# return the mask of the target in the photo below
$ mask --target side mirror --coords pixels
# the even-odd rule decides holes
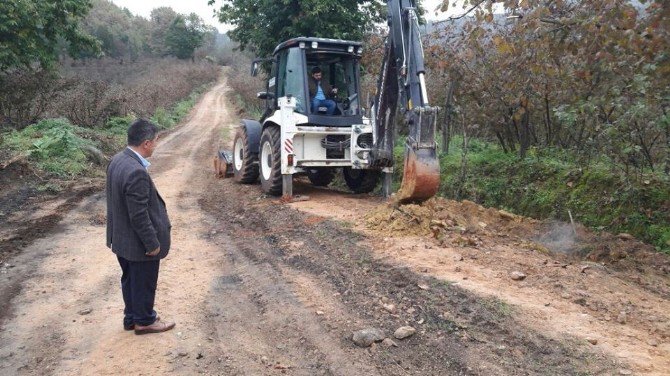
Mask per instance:
[[[261,59],[254,59],[251,66],[251,76],[253,77],[257,76],[260,65],[259,63],[263,60]]]
[[[252,61],[251,68],[251,76],[255,77],[257,75],[262,63],[268,62],[274,60],[271,58],[257,58]]]
[[[258,92],[257,94],[257,98],[263,100],[274,99],[274,94],[269,92]]]

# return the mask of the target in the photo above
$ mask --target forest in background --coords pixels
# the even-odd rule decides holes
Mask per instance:
[[[3,51],[0,55],[0,138],[0,167],[5,168],[14,164],[23,166],[39,177],[38,185],[57,190],[63,188],[61,183],[53,184],[52,180],[64,182],[84,176],[97,175],[108,157],[125,144],[125,129],[137,117],[149,118],[163,129],[169,129],[187,115],[201,93],[221,75],[221,66],[233,53],[233,44],[215,28],[208,26],[195,14],[180,14],[168,7],[155,8],[148,19],[133,14],[107,0],[43,1],[11,1],[1,3],[0,34],[3,38]]]
[[[206,25],[196,14],[182,15],[168,7],[154,8],[149,19],[134,15],[126,9],[122,9],[107,0],[65,2],[79,4],[80,14],[71,9],[69,14],[79,14],[78,18],[65,20],[60,23],[50,18],[40,6],[66,7],[62,1],[40,2],[11,1],[2,5],[18,24],[12,28],[9,21],[2,23],[13,32],[9,51],[16,50],[15,56],[0,56],[0,85],[4,88],[0,94],[0,127],[21,129],[42,119],[64,117],[80,126],[101,127],[112,117],[133,115],[148,117],[160,109],[167,109],[201,85],[215,80],[218,75],[218,61],[228,40],[214,28]],[[32,36],[36,41],[26,41],[25,35],[35,28],[44,23],[45,33]],[[49,38],[50,42],[33,51],[24,44],[34,45]],[[67,37],[75,24],[79,33],[85,37]]]

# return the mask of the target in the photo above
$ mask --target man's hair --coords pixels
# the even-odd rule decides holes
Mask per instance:
[[[322,71],[320,67],[316,66],[313,69],[312,67],[311,73],[312,75],[318,73],[322,73]]]
[[[157,131],[157,126],[147,120],[141,118],[134,121],[129,127],[127,133],[127,141],[128,145],[133,146],[140,146],[144,141],[148,140],[152,140],[156,137]]]

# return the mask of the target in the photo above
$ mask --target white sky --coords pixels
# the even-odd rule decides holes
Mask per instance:
[[[170,7],[179,13],[188,14],[193,12],[197,14],[208,24],[217,27],[222,33],[229,29],[228,25],[220,24],[213,14],[214,6],[207,6],[208,0],[111,0],[113,3],[122,8],[128,8],[133,14],[142,16],[148,18],[152,9],[163,6]],[[449,15],[458,15],[464,12],[461,6],[451,6],[448,13],[435,14],[434,9],[438,7],[442,2],[442,0],[423,0],[424,9],[427,9],[427,18],[436,20],[443,19]],[[222,4],[222,0],[217,0],[216,9]],[[455,3],[462,3],[462,0],[456,0]],[[453,4],[455,0],[448,0]]]

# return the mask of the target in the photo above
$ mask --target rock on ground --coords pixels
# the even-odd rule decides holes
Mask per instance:
[[[397,339],[403,339],[411,336],[415,334],[416,333],[416,329],[410,326],[405,326],[398,328],[394,333],[394,337]]]
[[[381,329],[373,328],[367,328],[357,331],[353,332],[352,339],[355,344],[361,347],[367,347],[371,346],[374,342],[378,342],[384,340],[385,336]]]
[[[527,277],[526,276],[524,273],[517,271],[515,271],[509,274],[513,281],[514,280],[518,281],[523,280]]]

